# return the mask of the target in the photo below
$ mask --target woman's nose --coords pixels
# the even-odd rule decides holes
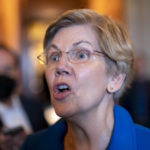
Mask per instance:
[[[71,70],[67,57],[62,57],[59,61],[56,66],[55,75],[57,76],[64,75],[62,76],[66,75],[70,75],[71,74]]]
[[[58,76],[67,76],[71,74],[69,70],[65,68],[62,68],[58,67],[57,69],[56,67],[55,75]]]

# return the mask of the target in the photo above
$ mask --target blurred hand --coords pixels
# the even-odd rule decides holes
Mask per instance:
[[[14,135],[6,135],[2,132],[0,132],[0,150],[19,150],[21,145],[25,139],[27,135],[26,135],[24,131],[22,131]]]

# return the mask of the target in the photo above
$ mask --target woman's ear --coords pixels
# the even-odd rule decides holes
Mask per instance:
[[[121,87],[126,77],[126,74],[124,73],[120,73],[122,74],[114,75],[109,77],[109,82],[108,83],[107,90],[109,93],[113,93],[119,90]]]

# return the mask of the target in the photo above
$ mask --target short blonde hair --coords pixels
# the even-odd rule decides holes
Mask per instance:
[[[86,9],[78,9],[76,10],[71,10],[66,12],[61,16],[58,18],[53,22],[51,24],[47,29],[44,41],[44,49],[47,51],[49,47],[52,40],[57,33],[60,29],[69,27],[75,25],[89,25],[93,30],[94,31],[97,38],[100,49],[105,55],[106,56],[105,58],[107,66],[107,71],[109,74],[113,74],[112,73],[116,75],[121,73],[125,73],[126,77],[121,89],[114,93],[114,100],[117,101],[123,94],[123,93],[127,87],[129,87],[132,80],[133,71],[134,63],[134,49],[128,34],[126,30],[119,24],[117,23],[107,16],[103,15],[101,15],[92,10]]]

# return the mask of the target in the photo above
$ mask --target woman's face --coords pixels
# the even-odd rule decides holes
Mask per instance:
[[[108,92],[107,94],[106,90],[109,82],[108,75],[106,75],[106,64],[103,55],[95,55],[89,60],[83,63],[73,63],[68,60],[65,52],[68,52],[73,49],[84,49],[88,50],[92,52],[95,50],[99,50],[98,44],[96,38],[94,31],[87,25],[77,25],[61,29],[55,36],[52,41],[50,46],[49,51],[55,51],[59,50],[63,53],[61,58],[54,66],[54,64],[47,66],[46,73],[46,77],[48,85],[50,90],[51,96],[51,100],[57,114],[63,117],[68,117],[82,113],[84,113],[96,108],[107,96]]]

